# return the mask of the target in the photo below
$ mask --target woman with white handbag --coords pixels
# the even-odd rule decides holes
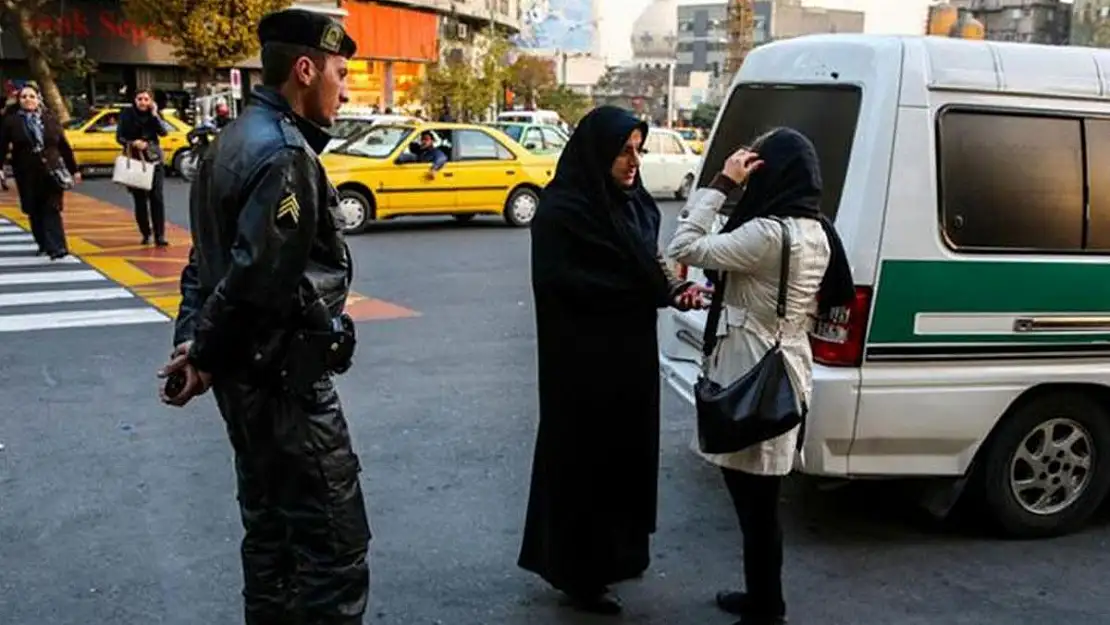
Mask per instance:
[[[28,216],[33,237],[39,248],[39,253],[56,260],[68,255],[62,215],[64,192],[81,180],[73,152],[58,121],[42,104],[37,88],[27,85],[18,91],[18,107],[0,120],[0,170],[4,165],[10,149],[10,161],[17,187],[21,209]]]
[[[136,94],[133,107],[122,110],[116,134],[117,140],[124,150],[124,154],[117,158],[113,175],[114,181],[129,187],[134,201],[136,221],[142,237],[142,245],[150,245],[152,233],[157,246],[164,247],[168,245],[165,236],[164,176],[163,153],[160,143],[160,137],[165,136],[167,131],[151,91],[142,89]]]

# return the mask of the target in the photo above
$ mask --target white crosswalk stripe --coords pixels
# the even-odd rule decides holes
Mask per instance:
[[[38,255],[33,236],[14,223],[0,217],[0,333],[69,328],[105,327],[168,322],[169,317],[77,258],[71,256],[56,260]]]

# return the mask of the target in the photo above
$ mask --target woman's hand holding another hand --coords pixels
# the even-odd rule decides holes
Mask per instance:
[[[735,152],[726,160],[721,173],[740,186],[745,183],[753,171],[757,170],[764,163],[759,158],[758,154],[745,148],[741,148]]]
[[[680,311],[699,310],[707,307],[709,298],[714,294],[712,289],[696,284],[692,284],[682,291],[675,298],[674,307]]]

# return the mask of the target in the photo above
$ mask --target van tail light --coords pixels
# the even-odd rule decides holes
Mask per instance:
[[[864,341],[872,297],[872,287],[856,287],[854,299],[846,306],[832,309],[827,316],[819,319],[811,336],[811,345],[815,363],[836,367],[859,367],[862,362]]]

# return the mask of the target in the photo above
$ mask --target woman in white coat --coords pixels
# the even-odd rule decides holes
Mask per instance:
[[[779,331],[790,380],[808,406],[812,388],[812,355],[807,335],[819,310],[848,303],[854,288],[841,242],[830,222],[821,215],[821,180],[816,152],[807,137],[789,129],[778,129],[756,140],[752,148],[735,152],[709,186],[692,195],[680,216],[678,227],[668,247],[668,255],[684,264],[705,269],[712,281],[718,272],[726,272],[725,288],[713,295],[724,299],[719,327],[706,330],[718,338],[710,360],[709,379],[726,386],[750,371],[774,344]],[[775,625],[786,622],[781,577],[783,550],[778,504],[783,478],[791,472],[799,435],[799,428],[731,454],[702,456],[721,468],[743,532],[745,590],[718,593],[718,607],[742,617],[737,625]],[[781,322],[776,313],[780,276],[783,222],[790,231],[791,241],[785,317]],[[721,233],[713,234],[713,226],[727,199],[744,188]]]

